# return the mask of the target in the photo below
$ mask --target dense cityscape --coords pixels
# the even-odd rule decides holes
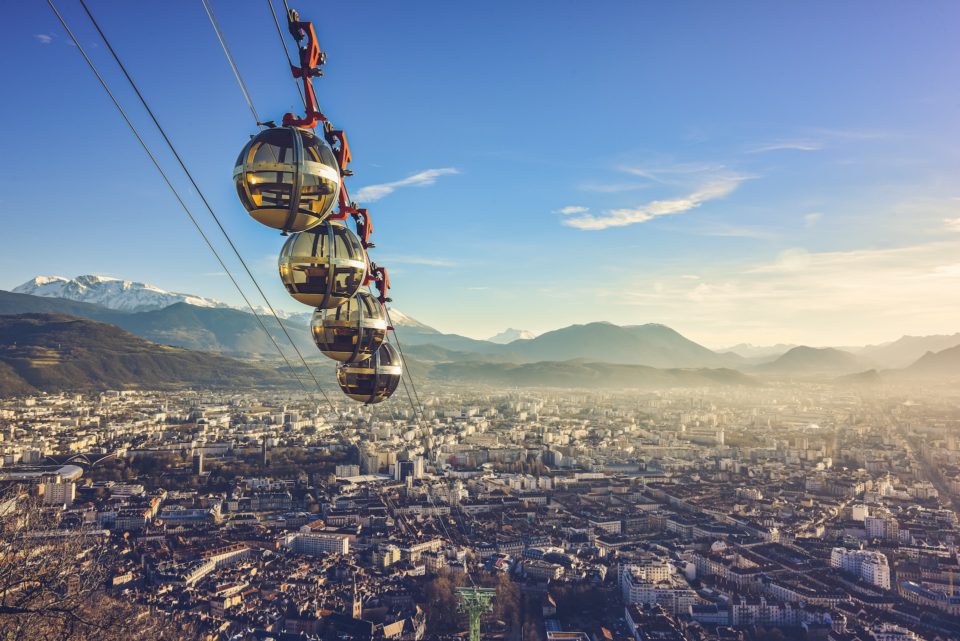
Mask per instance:
[[[466,617],[458,611],[457,587],[475,585],[497,590],[483,624],[485,637],[550,641],[801,639],[901,641],[960,637],[957,498],[960,494],[960,396],[948,389],[883,389],[783,382],[763,386],[602,393],[431,387],[419,390],[409,408],[330,405],[321,398],[272,392],[140,391],[25,396],[0,401],[5,517],[27,500],[56,523],[54,538],[92,537],[110,550],[99,559],[108,598],[162,613],[201,639],[443,639],[466,632]]]

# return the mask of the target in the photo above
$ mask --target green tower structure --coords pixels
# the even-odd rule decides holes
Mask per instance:
[[[470,627],[470,641],[481,641],[480,619],[483,615],[492,611],[492,602],[496,593],[496,589],[472,587],[459,587],[457,591],[460,601],[459,610],[468,614]]]

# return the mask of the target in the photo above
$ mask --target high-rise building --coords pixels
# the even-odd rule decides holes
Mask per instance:
[[[329,553],[349,554],[349,536],[331,533],[295,532],[283,537],[282,544],[298,553],[315,556]]]
[[[831,551],[831,566],[856,575],[868,583],[884,589],[891,589],[889,564],[886,556],[879,552],[868,550],[849,550],[837,547]]]
[[[356,464],[340,464],[335,467],[335,474],[337,478],[344,478],[357,476],[361,475],[360,466]]]
[[[667,560],[652,558],[638,564],[621,565],[619,569],[621,590],[625,604],[661,605],[674,614],[686,613],[691,605],[697,601],[696,594],[685,579],[674,573],[673,568]]]
[[[57,475],[45,478],[42,485],[43,499],[43,505],[71,505],[75,499],[76,493],[76,484],[72,481],[63,479],[58,473]]]
[[[876,515],[867,516],[864,521],[865,525],[865,534],[868,539],[876,539],[897,540],[899,537],[899,523],[897,519],[889,514],[880,514]]]
[[[395,480],[399,481],[403,481],[409,478],[414,479],[422,478],[424,471],[424,463],[423,458],[418,456],[406,461],[398,461],[395,466],[394,475]]]

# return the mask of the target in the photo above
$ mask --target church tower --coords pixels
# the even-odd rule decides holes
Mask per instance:
[[[362,602],[362,597],[357,588],[356,577],[354,577],[353,589],[352,612],[352,617],[358,620],[362,618],[363,609]]]

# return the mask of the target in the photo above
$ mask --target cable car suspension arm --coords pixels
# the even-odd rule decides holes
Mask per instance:
[[[305,128],[313,128],[321,121],[326,121],[326,117],[320,110],[313,87],[311,79],[324,75],[321,67],[326,61],[326,54],[321,50],[313,27],[312,22],[301,21],[297,12],[291,9],[288,13],[288,25],[290,33],[298,43],[300,67],[291,65],[291,69],[294,79],[302,79],[306,112],[303,118],[299,118],[293,113],[285,113],[282,121],[284,126],[293,126]]]
[[[323,122],[324,137],[333,150],[342,177],[352,176],[353,172],[348,168],[352,155],[345,131],[336,129],[320,110],[312,84],[312,78],[323,76],[321,67],[326,61],[326,55],[320,48],[312,22],[301,21],[297,12],[291,9],[288,13],[288,29],[298,44],[300,67],[291,65],[291,71],[295,79],[303,81],[306,115],[301,119],[291,112],[283,115],[283,125],[314,129],[319,122]],[[372,217],[367,209],[358,207],[350,198],[343,179],[338,197],[338,211],[330,216],[330,220],[345,220],[350,215],[354,220],[361,243],[365,251],[375,246],[370,240],[373,230]],[[371,262],[368,257],[369,268],[366,283],[374,283],[379,293],[378,300],[383,304],[391,300],[388,295],[390,284],[387,269]]]

